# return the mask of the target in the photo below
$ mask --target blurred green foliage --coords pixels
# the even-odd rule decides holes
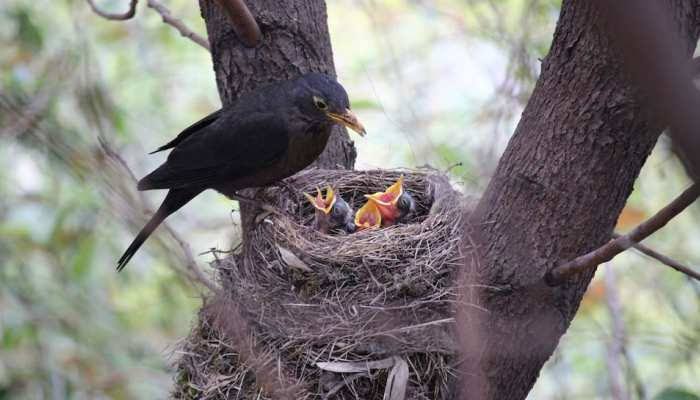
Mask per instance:
[[[184,248],[162,228],[122,275],[114,273],[114,262],[159,198],[159,194],[137,195],[127,164],[139,177],[163,159],[145,155],[195,119],[219,107],[209,54],[162,23],[159,16],[141,4],[133,21],[108,22],[91,13],[86,3],[78,0],[5,0],[0,6],[0,348],[0,399],[78,398],[149,399],[167,397],[171,382],[170,356],[189,329],[201,302],[198,289],[183,273]],[[539,70],[539,60],[547,54],[560,2],[551,0],[458,1],[388,0],[329,0],[329,20],[339,76],[372,135],[358,143],[358,168],[430,165],[449,170],[467,193],[476,195],[485,186],[530,94]],[[625,325],[624,385],[633,398],[697,399],[700,392],[700,286],[632,252],[614,260]],[[577,318],[533,390],[532,399],[611,398],[607,361],[612,323],[600,272],[593,282]],[[236,241],[236,212],[229,213],[231,202],[209,193],[191,204],[171,222],[197,255],[211,248],[229,249]],[[645,216],[653,212],[688,183],[663,141],[645,167],[629,205]],[[685,214],[650,240],[651,245],[685,262],[699,264],[698,209]],[[205,32],[195,2],[174,0],[166,4],[196,32]],[[127,1],[97,2],[108,11],[121,12]],[[195,256],[201,267],[213,256]]]

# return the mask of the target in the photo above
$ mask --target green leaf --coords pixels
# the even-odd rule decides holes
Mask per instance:
[[[674,388],[666,388],[660,393],[654,397],[654,400],[700,400],[700,396],[692,393],[684,389]]]
[[[71,267],[71,276],[75,279],[82,279],[90,269],[95,253],[95,240],[94,236],[87,236],[80,241],[77,252],[74,257]]]
[[[43,35],[39,27],[33,22],[30,14],[26,8],[19,8],[15,10],[14,15],[13,15],[17,22],[17,30],[16,34],[19,43],[29,51],[36,52],[40,50],[43,45]]]
[[[351,108],[354,110],[368,110],[375,109],[373,110],[382,109],[381,105],[377,102],[373,100],[369,99],[353,99],[351,103]]]

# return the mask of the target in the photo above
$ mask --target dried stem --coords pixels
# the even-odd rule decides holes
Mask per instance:
[[[662,263],[678,271],[687,275],[692,278],[700,281],[700,273],[699,273],[677,261],[669,257],[654,250],[649,247],[639,243],[633,243],[632,246],[633,248],[641,253]],[[616,233],[612,235],[615,239],[622,236]]]
[[[613,257],[643,240],[666,225],[672,219],[694,202],[700,195],[700,188],[699,184],[694,184],[653,216],[639,225],[629,233],[611,240],[601,247],[553,269],[546,274],[545,279],[548,284],[554,286],[563,283],[565,279],[577,273],[611,260]]]
[[[108,13],[101,10],[97,7],[93,0],[86,0],[93,11],[93,12],[102,17],[109,20],[114,20],[119,21],[128,20],[134,17],[136,10],[136,6],[139,0],[130,0],[129,8],[126,12],[122,13]]]
[[[260,41],[262,35],[259,27],[255,19],[243,0],[217,0],[218,5],[223,9],[230,20],[237,37],[248,47],[255,47]]]
[[[606,264],[605,281],[606,304],[610,314],[611,326],[611,330],[610,341],[607,347],[607,356],[606,361],[611,394],[613,399],[618,400],[629,400],[630,396],[624,384],[622,362],[624,356],[626,352],[626,333],[621,302],[618,293],[615,270],[609,262]]]
[[[173,17],[171,11],[163,4],[156,0],[147,0],[147,6],[160,14],[164,23],[173,27],[184,37],[194,42],[210,51],[210,47],[207,39],[199,35],[185,25],[183,21],[175,17]]]

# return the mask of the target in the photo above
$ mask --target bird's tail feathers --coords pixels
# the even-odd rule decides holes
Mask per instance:
[[[141,230],[118,261],[117,266],[117,271],[121,271],[146,240],[159,225],[171,214],[178,210],[188,202],[199,194],[203,190],[195,189],[171,189],[168,193],[159,208],[156,212]]]

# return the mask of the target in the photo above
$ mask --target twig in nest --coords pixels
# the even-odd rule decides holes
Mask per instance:
[[[129,8],[126,12],[122,13],[108,13],[101,10],[97,7],[93,0],[86,0],[93,11],[93,12],[102,17],[109,20],[114,20],[121,21],[130,19],[134,17],[136,10],[136,6],[139,0],[130,0]]]
[[[655,259],[663,264],[687,275],[692,278],[700,281],[700,273],[697,272],[677,261],[646,246],[642,244],[638,243],[633,243],[632,246],[634,249],[647,256],[651,258]],[[612,235],[615,239],[622,236],[616,233]]]
[[[218,5],[223,9],[230,20],[233,28],[238,38],[248,47],[255,47],[259,42],[262,35],[259,27],[252,14],[243,0],[217,0]]]
[[[184,24],[183,21],[177,18],[173,17],[169,9],[157,0],[147,0],[147,6],[160,14],[164,23],[173,27],[184,37],[191,40],[201,46],[208,50],[210,50],[209,44],[207,40],[193,31]]]
[[[640,224],[628,234],[613,239],[601,247],[553,269],[545,275],[545,280],[549,285],[554,286],[563,283],[566,278],[610,260],[618,254],[638,243],[660,229],[697,199],[700,195],[700,185],[694,184],[653,216]]]

